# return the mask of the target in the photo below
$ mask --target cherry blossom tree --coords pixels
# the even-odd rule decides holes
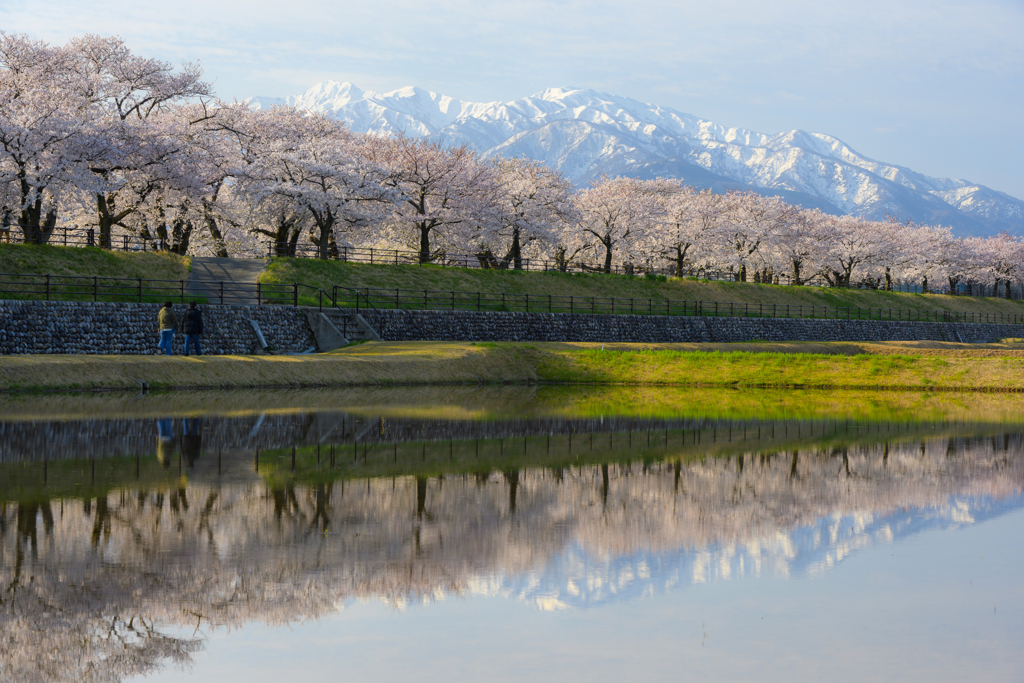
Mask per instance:
[[[494,200],[497,183],[493,166],[483,163],[474,152],[465,146],[452,148],[439,141],[399,136],[366,146],[365,153],[369,161],[388,170],[391,186],[398,192],[398,200],[393,211],[383,225],[383,239],[417,246],[420,264],[430,263],[445,249],[466,250],[476,233],[497,223],[498,209]]]
[[[649,231],[663,219],[664,207],[660,197],[658,181],[644,181],[625,177],[609,178],[605,177],[577,194],[577,207],[580,215],[578,232],[576,236],[585,251],[603,253],[603,271],[610,274],[615,253],[620,250],[628,257],[643,257],[643,250],[636,248],[643,244]]]
[[[575,224],[577,217],[571,183],[557,172],[538,162],[525,159],[497,157],[493,162],[496,172],[496,187],[498,206],[498,220],[488,222],[492,229],[485,232],[481,239],[484,250],[480,260],[488,267],[507,267],[510,263],[514,269],[522,269],[524,247],[555,243],[558,230],[563,226]],[[498,260],[493,254],[495,250],[507,254]]]

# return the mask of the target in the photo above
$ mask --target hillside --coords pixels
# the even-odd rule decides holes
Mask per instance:
[[[618,275],[486,270],[465,268],[448,268],[430,265],[376,265],[284,258],[272,259],[261,279],[265,283],[301,283],[331,291],[332,285],[357,288],[474,292],[587,297],[614,297],[623,299],[687,301],[841,307],[920,311],[1024,315],[1024,302],[990,298],[807,287],[764,285],[748,283],[698,281],[693,279],[655,279]]]

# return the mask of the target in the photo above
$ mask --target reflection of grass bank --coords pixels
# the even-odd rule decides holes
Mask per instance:
[[[870,422],[951,422],[1001,424],[1024,424],[1024,393],[939,392],[925,391],[778,389],[669,386],[555,385],[533,385],[399,386],[368,386],[337,388],[288,389],[238,389],[226,391],[162,391],[140,396],[125,392],[49,393],[0,393],[0,414],[4,421],[28,421],[218,416],[222,417],[339,411],[367,418],[494,420],[533,418],[584,418],[617,417],[651,419],[804,420],[822,419]]]
[[[193,357],[133,356],[11,356],[0,359],[0,390],[82,389],[137,389],[141,381],[153,387],[314,387],[354,385],[539,383],[668,385],[756,387],[990,390],[1024,390],[1024,348],[1020,345],[974,345],[929,343],[851,344],[729,344],[699,345],[583,344],[426,342],[385,342],[364,344],[314,356],[215,356]]]
[[[107,458],[87,460],[63,460],[47,462],[33,461],[0,464],[0,500],[34,501],[41,502],[64,498],[88,499],[106,497],[111,491],[128,487],[138,487],[147,489],[170,488],[181,478],[176,466],[164,467],[152,454],[144,456]]]

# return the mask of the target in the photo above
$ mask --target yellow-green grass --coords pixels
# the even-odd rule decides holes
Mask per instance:
[[[555,343],[370,342],[323,354],[304,356],[205,356],[201,357],[45,355],[0,357],[0,390],[93,389],[134,389],[143,381],[155,388],[317,387],[354,385],[535,383],[665,385],[740,387],[922,389],[1005,391],[1024,391],[1024,347],[1015,344],[983,345],[927,343],[922,349],[909,344],[803,344],[667,345]]]
[[[122,252],[91,248],[68,247],[44,245],[24,245],[0,244],[0,273],[43,274],[70,276],[89,276],[178,280],[189,279],[190,258],[162,252]]]
[[[581,419],[615,416],[656,419],[707,418],[734,420],[853,420],[863,422],[948,422],[1024,423],[1024,393],[1003,392],[981,393],[918,391],[670,386],[574,385],[449,385],[389,386],[378,385],[292,389],[259,389],[155,391],[139,397],[136,391],[16,393],[0,393],[0,413],[4,420],[25,421],[206,416],[229,417],[264,413],[281,414],[328,410],[341,410],[369,418],[487,420],[529,417]]]
[[[1024,315],[1024,302],[993,298],[904,293],[851,289],[763,285],[751,283],[698,281],[694,279],[669,278],[664,281],[621,275],[486,270],[470,268],[449,268],[432,265],[374,265],[287,258],[274,258],[259,279],[266,283],[301,283],[330,291],[333,285],[356,288],[452,291],[587,297],[613,297],[625,299],[717,302],[721,303],[832,307],[894,310]]]

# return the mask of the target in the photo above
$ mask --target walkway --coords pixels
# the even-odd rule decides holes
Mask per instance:
[[[221,287],[219,283],[223,282],[223,304],[259,304],[255,287],[258,277],[265,267],[266,263],[264,259],[220,258],[215,257],[192,257],[192,268],[187,291],[193,295],[206,297],[211,304],[220,303],[222,295]]]

